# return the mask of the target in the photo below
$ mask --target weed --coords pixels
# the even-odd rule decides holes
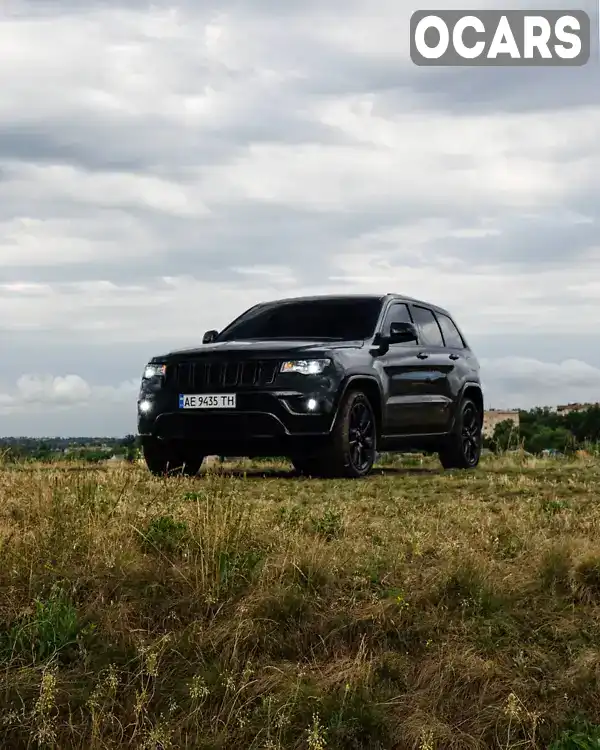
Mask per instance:
[[[47,599],[35,599],[32,607],[11,626],[4,639],[7,649],[15,659],[19,657],[36,663],[40,663],[63,654],[70,647],[78,646],[82,638],[93,632],[95,627],[93,624],[83,625],[77,609],[62,588],[55,586]]]
[[[163,515],[152,520],[144,532],[142,545],[144,550],[149,551],[157,551],[171,554],[181,550],[188,534],[188,524],[182,521],[176,521],[171,515]]]
[[[473,564],[466,563],[460,565],[454,570],[450,574],[439,590],[439,603],[451,609],[458,609],[471,614],[488,615],[501,610],[504,603],[502,596],[489,586],[485,580],[483,572]]]
[[[299,528],[304,522],[306,518],[306,509],[298,504],[290,507],[283,506],[277,509],[277,522],[285,528],[292,529]]]
[[[600,726],[596,726],[584,721],[575,723],[580,725],[573,729],[568,729],[562,732],[558,738],[553,741],[548,750],[600,750]]]
[[[331,508],[327,508],[322,514],[311,519],[312,527],[316,533],[327,540],[331,540],[341,535],[343,527],[343,522],[341,513],[336,511]]]
[[[554,515],[559,513],[570,508],[570,504],[568,500],[552,498],[554,499],[544,499],[541,504],[542,509],[546,514],[550,515]]]

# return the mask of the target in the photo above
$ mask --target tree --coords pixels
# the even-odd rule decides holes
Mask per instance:
[[[573,435],[569,430],[564,427],[551,428],[543,425],[540,430],[527,439],[525,443],[525,448],[532,453],[540,453],[546,450],[552,450],[560,452],[568,452],[574,448],[575,444],[575,440]]]

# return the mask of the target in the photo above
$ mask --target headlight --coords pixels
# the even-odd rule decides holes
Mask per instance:
[[[164,376],[166,372],[166,365],[162,364],[148,364],[144,370],[143,379],[146,380],[151,380],[159,378]]]
[[[312,360],[299,360],[283,362],[280,369],[281,373],[298,373],[308,375],[314,375],[322,373],[325,368],[329,365],[331,360],[327,359],[314,359]]]

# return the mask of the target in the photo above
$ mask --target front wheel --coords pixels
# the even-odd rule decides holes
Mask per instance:
[[[155,438],[143,438],[142,443],[142,450],[147,467],[153,475],[158,476],[177,474],[188,476],[195,476],[199,471],[204,460],[204,455],[199,455],[194,451],[193,444],[159,440]]]
[[[438,455],[444,469],[468,469],[475,468],[478,464],[480,459],[483,439],[482,431],[483,425],[483,414],[475,402],[469,398],[464,398],[460,404],[453,432],[440,450]]]
[[[354,390],[345,394],[339,408],[337,418],[327,444],[318,456],[297,457],[293,459],[294,466],[300,473],[323,477],[360,478],[367,476],[371,471],[376,458],[377,428],[376,417],[368,397],[362,391]]]

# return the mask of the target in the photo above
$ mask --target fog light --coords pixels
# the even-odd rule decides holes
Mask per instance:
[[[148,400],[144,400],[139,403],[138,407],[140,412],[144,414],[146,414],[150,411],[152,407],[152,403]]]
[[[316,399],[312,398],[309,398],[307,402],[307,409],[310,411],[314,411],[318,408],[318,403]]]

